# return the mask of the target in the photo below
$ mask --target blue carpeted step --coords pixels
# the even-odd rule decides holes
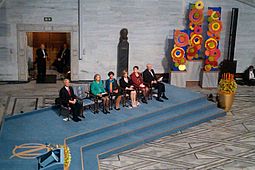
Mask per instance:
[[[138,129],[139,128],[150,126],[150,125],[155,123],[160,122],[166,119],[171,119],[191,113],[198,110],[215,108],[215,105],[213,103],[209,102],[203,98],[198,98],[182,105],[177,105],[173,107],[163,108],[165,109],[160,109],[156,112],[151,112],[144,114],[141,116],[122,122],[103,128],[87,133],[83,134],[67,140],[67,143],[70,148],[72,152],[72,155],[77,155],[79,156],[75,156],[72,160],[72,165],[77,165],[80,161],[79,157],[80,153],[80,146],[99,141],[109,137],[114,136]]]
[[[161,137],[175,132],[185,128],[190,127],[195,125],[212,119],[224,115],[223,111],[216,108],[212,108],[214,109],[201,110],[194,112],[191,114],[187,114],[186,116],[178,117],[174,119],[169,119],[159,122],[148,127],[139,129],[133,132],[128,133],[109,138],[98,142],[93,144],[87,145],[83,147],[83,157],[84,165],[86,165],[85,169],[93,170],[94,169],[98,169],[97,160],[95,163],[95,153],[99,154],[105,152],[107,152],[99,156],[100,158],[104,158],[111,155],[139,145],[149,141],[154,140]]]
[[[35,159],[24,160],[20,159],[12,159],[8,160],[0,160],[0,170],[34,170],[38,169],[37,162],[37,160]],[[16,168],[13,168],[14,167]]]

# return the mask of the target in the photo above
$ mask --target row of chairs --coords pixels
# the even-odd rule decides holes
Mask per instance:
[[[78,98],[78,102],[81,102],[83,109],[90,109],[94,114],[99,112],[101,107],[103,110],[104,108],[103,107],[102,100],[97,96],[93,95],[90,91],[90,84],[82,84],[78,85],[74,85],[72,86],[75,94]],[[60,100],[58,97],[55,101],[56,106],[59,108],[58,113],[58,114],[63,116],[65,117],[69,120],[72,115],[71,109],[66,107],[62,105]],[[123,89],[122,90],[123,94],[122,95],[122,103],[123,107],[129,106],[128,105],[129,97],[128,92]],[[110,95],[110,109],[112,109],[115,97]],[[150,85],[149,87],[150,91],[149,96],[149,100],[152,99],[153,91],[153,89]],[[138,101],[141,97],[141,92],[138,88],[137,90],[137,94]]]

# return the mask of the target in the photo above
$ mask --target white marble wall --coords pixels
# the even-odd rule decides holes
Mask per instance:
[[[80,79],[91,79],[96,72],[102,74],[104,79],[106,76],[106,72],[110,70],[116,71],[117,55],[117,46],[119,35],[119,30],[124,27],[128,28],[129,32],[130,52],[130,71],[133,65],[137,65],[144,69],[146,63],[153,63],[155,68],[156,72],[168,72],[168,55],[166,55],[167,44],[166,37],[172,38],[173,29],[183,29],[185,22],[184,17],[189,3],[196,0],[151,0],[147,1],[143,0],[118,0],[120,1],[112,0],[101,1],[99,0],[82,0],[84,10],[82,12],[82,28],[83,40],[82,49],[83,59],[80,63]],[[232,7],[238,7],[240,10],[240,18],[239,16],[235,59],[239,60],[237,71],[242,72],[249,63],[255,62],[253,49],[255,44],[250,43],[255,37],[249,33],[255,32],[255,19],[254,8],[240,2],[232,0],[204,0],[206,8],[210,6],[222,6],[222,18],[224,25],[221,37],[220,47],[222,54],[221,61],[227,53],[227,47],[229,31],[230,14]],[[249,29],[245,28],[250,21]]]
[[[35,24],[52,25],[56,24],[61,25],[78,25],[78,0],[16,0],[6,0],[0,8],[0,81],[13,80],[18,80],[18,63],[17,52],[18,54],[17,26],[19,24]],[[44,16],[48,16],[52,17],[52,22],[47,23],[43,21]]]
[[[82,19],[83,23],[82,27],[83,43],[82,47],[83,59],[80,63],[80,79],[91,79],[95,73],[101,73],[103,78],[106,78],[106,73],[110,70],[116,71],[117,67],[117,47],[119,39],[119,31],[123,28],[128,28],[129,32],[128,36],[130,45],[129,61],[130,61],[129,70],[135,65],[138,65],[142,71],[145,67],[146,63],[153,63],[155,68],[156,72],[168,72],[169,68],[166,63],[165,53],[167,37],[171,34],[174,28],[182,28],[185,8],[182,6],[186,3],[178,0],[151,0],[147,1],[143,0],[107,0],[103,1],[99,0],[82,0],[84,10],[82,12]],[[166,65],[165,71],[163,65]]]
[[[111,70],[116,71],[117,57],[117,47],[120,29],[125,27],[129,29],[130,57],[130,70],[133,65],[137,65],[144,69],[147,62],[153,64],[156,72],[169,72],[169,55],[166,53],[168,38],[172,38],[174,29],[183,29],[185,24],[185,15],[190,2],[194,2],[197,0],[112,0],[79,0],[82,6],[81,15],[81,46],[80,51],[83,59],[77,64],[78,70],[78,79],[83,80],[92,79],[95,72],[97,72],[106,77],[105,73]],[[53,24],[78,25],[78,0],[7,0],[0,9],[0,81],[7,80],[18,80],[17,57],[17,24]],[[238,60],[238,72],[242,72],[246,66],[251,63],[255,64],[255,54],[254,50],[255,46],[253,42],[255,38],[255,12],[254,8],[238,1],[234,0],[204,0],[206,9],[209,6],[222,6],[222,18],[224,25],[220,47],[222,51],[222,59],[226,53],[227,49],[226,43],[228,42],[230,15],[231,8],[238,7],[240,10],[239,16],[235,58]],[[44,16],[51,16],[54,20],[50,23],[46,23],[42,20]]]

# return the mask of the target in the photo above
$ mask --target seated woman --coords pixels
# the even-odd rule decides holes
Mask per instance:
[[[104,109],[103,111],[105,114],[110,113],[109,110],[109,99],[108,94],[105,90],[103,86],[103,82],[101,80],[101,76],[98,74],[97,73],[94,77],[94,80],[91,85],[90,88],[92,94],[99,97],[103,100]]]
[[[111,100],[114,95],[115,97],[115,107],[113,107],[117,110],[120,110],[121,92],[120,94],[119,87],[117,81],[114,77],[114,73],[111,71],[108,73],[109,79],[106,80],[106,91],[110,94],[111,98]]]
[[[143,80],[142,75],[139,71],[139,67],[138,66],[134,66],[133,68],[133,72],[130,76],[132,82],[135,88],[142,91],[143,95],[142,102],[147,104],[147,100],[149,93],[149,88],[144,84]]]
[[[128,73],[127,71],[123,71],[122,74],[122,76],[120,80],[119,81],[120,86],[123,90],[127,91],[130,96],[131,100],[131,103],[132,107],[137,107],[138,103],[138,101],[136,99],[136,92],[133,85],[132,84],[130,78],[128,77]]]
[[[255,71],[253,66],[252,65],[248,67],[249,68],[244,71],[244,75],[243,80],[244,78],[245,84],[247,84],[249,86],[255,86]]]

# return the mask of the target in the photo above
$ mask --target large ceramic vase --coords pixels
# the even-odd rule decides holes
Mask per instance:
[[[235,93],[225,94],[227,93],[218,92],[219,102],[219,107],[224,109],[226,112],[230,111],[231,108],[233,104]]]

